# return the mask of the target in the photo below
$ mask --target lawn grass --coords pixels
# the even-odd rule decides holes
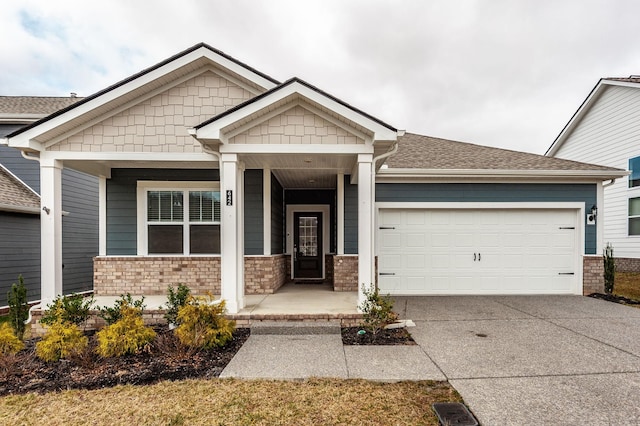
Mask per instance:
[[[7,396],[0,398],[0,424],[95,425],[189,425],[193,424],[220,425],[386,425],[437,425],[438,421],[431,408],[433,402],[462,401],[458,393],[446,382],[429,381],[386,383],[359,380],[313,379],[302,381],[277,381],[261,380],[214,379],[164,382],[149,386],[122,386],[92,391],[67,391],[54,393]]]
[[[640,273],[628,272],[617,272],[615,275],[615,280],[613,292],[615,295],[622,296],[626,297],[630,299],[640,300]]]

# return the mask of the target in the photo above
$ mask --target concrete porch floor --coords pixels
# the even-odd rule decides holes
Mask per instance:
[[[290,282],[284,285],[273,294],[245,295],[245,308],[233,316],[246,318],[272,316],[287,316],[302,315],[306,316],[319,315],[341,316],[345,315],[349,316],[357,314],[357,292],[335,292],[330,284],[297,284]],[[166,306],[167,300],[166,295],[146,295],[144,301],[146,310],[159,310]],[[95,306],[101,307],[106,306],[113,306],[119,296],[95,296]],[[133,296],[134,301],[142,296]],[[221,295],[213,295],[217,300]]]

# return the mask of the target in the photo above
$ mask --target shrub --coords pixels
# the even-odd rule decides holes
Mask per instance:
[[[99,309],[99,316],[104,319],[107,325],[111,325],[120,320],[123,316],[122,310],[126,306],[135,308],[137,312],[138,310],[140,317],[145,306],[144,301],[144,296],[139,299],[134,301],[130,293],[125,294],[127,295],[122,294],[118,300],[116,300],[115,305],[112,307],[105,306]]]
[[[610,294],[613,292],[615,279],[615,261],[614,257],[613,248],[608,242],[603,254],[604,262],[604,279],[605,293]]]
[[[175,331],[178,338],[182,344],[191,348],[208,349],[222,347],[232,339],[235,328],[235,321],[228,320],[224,315],[226,310],[225,300],[215,303],[212,296],[208,295],[207,297],[197,297],[189,296],[184,306],[179,309],[177,320],[179,324]]]
[[[179,284],[176,290],[172,287],[168,287],[168,293],[167,297],[168,301],[167,306],[167,311],[164,316],[168,323],[178,325],[178,318],[177,320],[179,309],[185,305],[189,296],[191,292],[189,288],[183,284]]]
[[[23,340],[24,335],[26,328],[26,322],[29,316],[29,307],[27,301],[27,292],[22,275],[19,275],[18,280],[18,284],[13,283],[11,288],[7,294],[9,307],[9,313],[11,325],[17,338]]]
[[[12,326],[8,323],[2,323],[0,326],[0,355],[14,354],[18,352],[24,348],[24,344],[14,333]]]
[[[375,336],[387,325],[392,323],[398,319],[398,315],[393,310],[393,300],[388,296],[381,296],[377,288],[373,286],[364,286],[363,293],[366,299],[358,306],[363,314],[363,322],[361,326],[369,331]]]
[[[108,325],[96,333],[98,344],[96,351],[101,357],[119,357],[124,355],[137,353],[141,350],[155,338],[156,334],[150,327],[145,326],[142,317],[142,308],[129,306],[127,302],[123,302],[120,306],[120,319],[112,324]]]
[[[62,358],[66,358],[79,353],[85,350],[88,344],[88,340],[76,324],[59,320],[48,326],[47,331],[41,340],[36,343],[36,355],[41,359],[47,362],[57,361]]]
[[[79,294],[74,294],[66,296],[58,296],[51,305],[47,305],[47,309],[40,321],[42,324],[51,325],[58,321],[68,322],[80,326],[87,320],[91,308],[94,302],[93,296],[86,298]]]

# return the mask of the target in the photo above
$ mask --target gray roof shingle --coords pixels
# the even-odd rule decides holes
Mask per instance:
[[[31,96],[0,96],[0,115],[5,114],[28,114],[47,115],[67,107],[83,99],[79,97],[53,97]]]
[[[613,168],[550,157],[535,154],[490,147],[409,133],[406,133],[398,138],[398,151],[384,162],[389,168],[406,169],[452,170],[509,170],[518,171],[535,170],[539,171],[544,170],[554,171],[565,170],[588,171],[620,171]]]
[[[30,190],[26,185],[16,178],[0,164],[0,210],[31,212],[35,213],[40,207],[40,197]]]

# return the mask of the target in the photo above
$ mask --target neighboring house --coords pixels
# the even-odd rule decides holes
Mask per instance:
[[[244,308],[246,294],[272,293],[289,280],[325,280],[333,283],[335,291],[360,291],[376,281],[385,294],[580,294],[602,287],[600,250],[602,246],[600,225],[585,222],[593,205],[599,205],[602,181],[624,176],[623,170],[405,133],[297,78],[282,83],[205,44],[199,44],[5,137],[6,144],[40,160],[41,183],[43,231],[52,237],[43,243],[42,299],[51,299],[62,290],[61,269],[55,260],[61,249],[61,170],[68,166],[99,178],[99,254],[94,261],[94,290],[96,295],[165,294],[167,286],[183,282],[199,294],[209,290],[225,299],[231,314]]]
[[[601,164],[616,168],[629,170],[630,174],[604,184],[604,203],[597,216],[604,222],[603,238],[605,244],[609,242],[613,246],[617,269],[621,271],[640,271],[640,76],[631,76],[627,78],[604,78],[600,80],[555,140],[547,152],[546,156]]]
[[[22,274],[28,291],[28,300],[33,301],[40,299],[41,278],[40,273],[41,252],[40,225],[40,167],[38,162],[24,158],[19,150],[0,144],[0,230],[0,306],[7,306],[6,294],[11,284],[18,281],[18,276]],[[92,290],[93,268],[92,258],[97,254],[98,238],[97,204],[98,200],[97,178],[66,168],[62,174],[63,197],[62,204],[65,214],[63,222],[63,243],[62,256],[64,293]],[[74,104],[81,99],[73,96],[64,97],[0,96],[0,138],[59,110]]]

